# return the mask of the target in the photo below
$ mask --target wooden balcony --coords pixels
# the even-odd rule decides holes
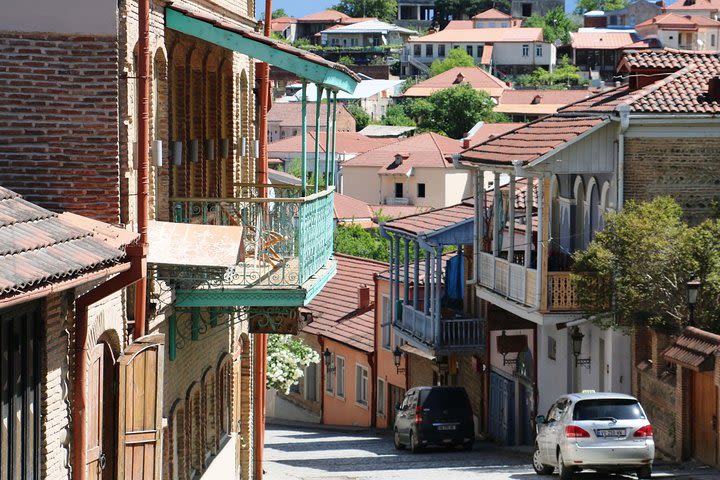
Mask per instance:
[[[427,314],[423,311],[417,310],[411,305],[402,305],[402,315],[396,320],[395,326],[403,337],[409,337],[431,348],[435,354],[465,351],[473,351],[482,350],[485,346],[485,320],[477,318],[440,318],[439,335],[436,331],[431,312]]]
[[[574,311],[579,310],[579,306],[577,302],[575,291],[570,272],[547,272],[548,292],[548,300],[547,309],[550,311]]]

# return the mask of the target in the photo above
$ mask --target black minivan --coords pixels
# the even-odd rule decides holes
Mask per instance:
[[[463,387],[449,386],[425,386],[413,388],[407,391],[402,403],[398,404],[394,427],[394,444],[397,449],[401,449],[408,445],[412,452],[416,452],[429,445],[455,446],[460,445],[466,450],[471,450],[475,439],[473,414],[468,395]]]

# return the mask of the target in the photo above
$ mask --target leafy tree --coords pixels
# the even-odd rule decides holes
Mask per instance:
[[[524,21],[524,27],[535,27],[543,29],[543,36],[545,41],[552,42],[559,40],[564,44],[568,44],[571,42],[570,33],[578,30],[578,25],[567,16],[563,8],[559,7],[549,11],[544,17],[534,15]]]
[[[623,211],[609,216],[604,229],[598,233],[587,249],[574,254],[574,277],[579,301],[588,312],[596,314],[602,323],[630,328],[638,324],[675,331],[685,324],[688,317],[685,282],[693,272],[698,275],[702,285],[696,310],[696,324],[718,332],[720,312],[720,221],[708,220],[696,227],[690,227],[683,221],[681,207],[670,197],[660,197],[645,203],[628,202]]]
[[[578,0],[574,13],[581,15],[589,11],[598,10],[603,11],[607,11],[621,9],[626,7],[630,4],[630,0]]]
[[[272,19],[276,19],[282,17],[286,17],[288,16],[285,11],[285,10],[281,8],[272,11]]]
[[[342,65],[349,66],[354,65],[355,62],[352,56],[344,55],[339,58],[337,62],[338,63]]]
[[[435,10],[436,14],[435,19],[443,29],[451,19],[457,19],[470,18],[478,13],[491,8],[495,8],[506,13],[510,13],[510,0],[435,0]]]
[[[356,130],[359,131],[366,127],[370,121],[370,117],[357,103],[351,103],[347,105],[348,111],[352,114],[356,121]]]
[[[553,72],[549,72],[540,66],[530,74],[518,76],[515,80],[515,85],[538,88],[563,89],[575,85],[583,85],[589,83],[579,73],[577,67],[570,64],[568,56],[564,55],[561,59],[560,62]]]
[[[288,165],[287,169],[287,173],[294,176],[298,178],[302,178],[302,164],[300,158],[294,158]],[[307,187],[314,186],[315,182],[315,176],[314,172],[307,172]],[[321,175],[319,181],[319,189],[324,190],[326,186],[325,176],[321,170]],[[308,149],[314,148],[314,146],[308,145]]]
[[[397,17],[397,11],[398,7],[397,0],[340,0],[339,3],[331,7],[332,8],[353,17],[376,17],[381,20],[388,22],[393,22]]]
[[[458,48],[453,48],[448,54],[446,58],[442,60],[438,59],[434,60],[431,65],[429,75],[432,77],[456,67],[475,67],[475,62],[472,56],[468,54],[465,50]]]
[[[408,104],[410,115],[421,129],[429,130],[446,135],[452,138],[460,138],[481,120],[490,123],[508,120],[505,115],[492,112],[495,104],[487,92],[475,90],[470,84],[461,84],[454,87],[436,92],[426,99],[418,99]]]
[[[390,247],[389,240],[381,236],[378,228],[369,229],[367,230],[356,224],[349,225],[339,225],[335,231],[334,242],[334,252],[382,261],[389,261],[389,257]]]
[[[383,125],[406,126],[416,126],[416,122],[411,117],[407,115],[405,107],[403,105],[397,104],[388,106],[386,113],[381,122]]]
[[[272,334],[268,337],[267,356],[267,386],[287,394],[292,386],[303,376],[303,368],[312,363],[319,363],[319,354],[313,350],[300,339],[290,335]]]

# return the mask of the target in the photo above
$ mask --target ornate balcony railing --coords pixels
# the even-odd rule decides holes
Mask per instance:
[[[547,308],[551,311],[565,311],[580,310],[576,297],[575,287],[570,272],[547,272],[548,290],[548,303]]]
[[[208,225],[241,227],[231,234],[238,235],[237,263],[227,266],[201,266],[161,267],[158,272],[159,276],[171,279],[181,288],[191,289],[206,288],[296,288],[301,286],[324,266],[332,255],[333,239],[333,209],[334,187],[306,197],[299,196],[300,189],[290,186],[273,186],[269,193],[276,198],[259,198],[255,196],[258,190],[269,186],[248,185],[240,190],[248,197],[238,198],[170,198],[174,222]]]

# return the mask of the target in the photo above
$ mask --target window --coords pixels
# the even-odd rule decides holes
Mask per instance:
[[[438,53],[438,57],[444,57],[446,53],[445,52],[445,45],[443,44],[439,44],[437,47]]]
[[[426,192],[425,187],[425,183],[418,183],[417,186],[417,197],[420,198],[425,198]]]
[[[345,389],[344,391],[345,383],[345,358],[337,356],[336,359],[336,397],[341,399],[345,399]]]
[[[421,56],[421,45],[419,44],[415,44],[413,50],[414,57],[415,56]]]
[[[495,28],[496,26],[496,22],[490,21],[489,23],[489,27],[491,28]]]
[[[305,390],[304,394],[306,400],[313,401],[317,401],[317,364],[311,363],[305,368]]]
[[[395,183],[395,198],[403,198],[403,184],[401,183]]]
[[[428,57],[432,57],[433,55],[433,45],[431,44],[426,44],[425,47],[425,56]]]
[[[616,15],[611,15],[609,19],[609,24],[612,25],[618,25],[618,19]]]
[[[557,347],[555,338],[548,336],[548,358],[552,360],[556,360],[556,353]]]
[[[524,57],[528,57],[529,55],[529,45],[527,44],[523,44],[522,47],[522,56]]]
[[[716,44],[716,36],[715,34],[711,34],[710,41],[712,47],[714,47]]]
[[[528,17],[532,16],[532,4],[530,3],[523,3],[522,6],[522,16],[524,17]]]
[[[331,395],[334,393],[335,377],[335,373],[331,368],[334,362],[334,355],[332,355],[329,360],[325,365],[325,391]]]
[[[467,55],[473,56],[473,46],[471,45],[467,45],[466,48],[466,52],[469,54]]]
[[[537,44],[539,45],[536,45],[536,56],[538,57],[542,57],[543,55],[543,49],[541,44]]]
[[[390,350],[391,336],[391,314],[390,301],[389,296],[383,295],[382,300],[382,307],[381,330],[381,337],[382,347],[386,349]]]
[[[360,364],[356,364],[356,402],[364,406],[367,406],[368,400],[368,369]]]
[[[386,411],[385,398],[385,380],[381,378],[378,378],[377,393],[377,414],[380,416],[385,416]]]

